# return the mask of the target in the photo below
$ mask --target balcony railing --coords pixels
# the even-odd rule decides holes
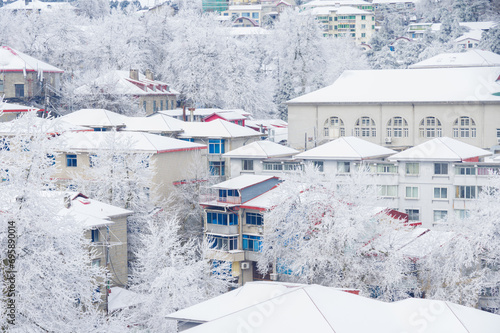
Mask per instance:
[[[234,204],[241,204],[241,197],[236,197],[230,196],[232,197],[218,197],[217,200],[219,202]]]

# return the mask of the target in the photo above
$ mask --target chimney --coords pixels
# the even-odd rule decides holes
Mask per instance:
[[[190,122],[193,122],[194,120],[194,113],[195,109],[194,107],[191,107],[187,109],[190,111]]]
[[[153,81],[154,81],[154,75],[152,71],[148,69],[147,69],[145,73],[147,79]]]
[[[64,198],[64,207],[68,209],[71,207],[72,203],[71,204],[71,199],[70,195],[65,195]]]
[[[130,69],[130,79],[138,81],[139,79],[139,71],[136,69]]]

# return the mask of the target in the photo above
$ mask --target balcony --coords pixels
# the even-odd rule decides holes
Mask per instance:
[[[241,197],[218,197],[217,199],[217,203],[218,202],[233,204],[241,204]]]
[[[222,235],[231,235],[238,234],[239,230],[238,229],[238,225],[222,225],[207,223],[207,232],[210,233]]]

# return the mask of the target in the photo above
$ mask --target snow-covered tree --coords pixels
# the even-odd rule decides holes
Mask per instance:
[[[361,170],[348,177],[323,174],[311,166],[306,166],[304,171],[284,177],[284,181],[276,190],[276,201],[271,210],[264,215],[265,225],[265,236],[263,242],[262,255],[258,263],[260,272],[266,272],[273,263],[281,279],[345,288],[359,288],[367,295],[377,290],[377,296],[387,299],[395,299],[407,297],[406,292],[416,287],[405,274],[409,268],[407,259],[388,245],[385,252],[371,247],[370,242],[381,235],[398,228],[406,228],[401,222],[375,216],[377,190],[372,176]]]
[[[479,46],[480,47],[495,53],[500,54],[500,27],[499,26],[491,28],[488,32],[483,33],[482,38],[482,39]]]
[[[0,316],[4,328],[14,332],[45,332],[49,331],[70,332],[105,331],[103,314],[98,309],[98,297],[95,291],[106,276],[102,269],[91,265],[92,253],[88,248],[89,242],[84,239],[84,227],[69,217],[59,214],[63,203],[54,201],[48,190],[53,189],[54,157],[59,144],[58,139],[46,133],[53,133],[54,128],[49,128],[49,123],[40,121],[34,112],[25,115],[12,125],[12,135],[1,139],[0,160],[0,200],[2,204],[0,211],[0,253],[2,290],[12,290],[13,297],[4,291],[0,296],[1,311]],[[15,304],[15,325],[5,324],[11,311],[6,308],[6,304]],[[8,302],[9,298],[15,302]]]

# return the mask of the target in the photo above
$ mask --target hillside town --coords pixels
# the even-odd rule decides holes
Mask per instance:
[[[10,332],[343,332],[460,332],[495,333],[500,331],[500,3],[494,0],[75,0],[0,0],[0,189],[1,329]]]

